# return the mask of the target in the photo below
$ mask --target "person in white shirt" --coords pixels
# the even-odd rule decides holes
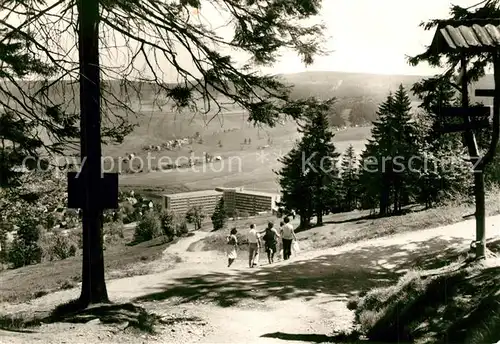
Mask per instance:
[[[287,216],[284,219],[285,224],[283,225],[281,229],[281,233],[283,248],[283,256],[284,260],[288,260],[290,258],[291,254],[291,249],[293,240],[296,240],[296,235],[295,235],[293,226],[290,224],[290,220]]]
[[[261,247],[259,232],[257,232],[257,231],[254,224],[250,224],[250,230],[248,234],[249,252],[249,266],[250,268],[254,267],[258,264],[260,247]]]

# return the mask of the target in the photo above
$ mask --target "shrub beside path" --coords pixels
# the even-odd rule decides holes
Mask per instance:
[[[161,333],[155,337],[143,337],[139,340],[131,335],[105,326],[54,324],[34,329],[35,333],[0,332],[0,343],[89,343],[93,342],[108,343],[118,342],[179,343],[192,342],[215,343],[275,343],[297,340],[304,342],[326,342],[333,331],[347,330],[351,326],[353,315],[346,307],[346,301],[353,295],[361,291],[391,283],[417,263],[422,268],[438,267],[456,258],[459,252],[467,248],[475,236],[475,220],[470,220],[447,226],[390,236],[349,244],[339,247],[301,253],[293,259],[249,270],[241,261],[234,269],[227,269],[225,257],[221,253],[209,252],[187,252],[187,247],[210,233],[198,232],[169,247],[164,254],[177,255],[183,260],[170,271],[108,281],[108,292],[113,301],[119,302],[130,301],[142,303],[145,307],[171,320],[171,325],[162,325]],[[48,309],[77,297],[79,293],[78,288],[50,294],[22,305],[0,304],[0,314],[31,310],[36,311]],[[488,238],[498,237],[500,233],[500,215],[487,218],[487,230]]]

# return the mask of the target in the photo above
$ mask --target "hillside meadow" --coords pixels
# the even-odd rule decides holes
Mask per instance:
[[[286,121],[279,123],[273,128],[256,126],[248,122],[245,111],[220,99],[226,108],[217,116],[214,109],[203,115],[204,104],[199,104],[199,111],[191,110],[175,111],[156,86],[146,83],[115,81],[105,81],[104,86],[107,92],[126,104],[132,112],[127,112],[116,104],[104,103],[104,115],[113,117],[113,113],[124,116],[137,125],[121,144],[102,146],[105,159],[105,168],[110,171],[125,170],[130,163],[119,163],[118,158],[134,153],[137,163],[142,160],[144,172],[132,174],[121,173],[120,186],[124,189],[133,188],[154,194],[212,188],[218,186],[234,187],[238,186],[265,191],[276,191],[278,187],[274,171],[281,166],[276,159],[287,153],[300,136],[295,121]],[[306,72],[279,76],[286,84],[293,85],[292,96],[298,98],[314,96],[321,98],[333,97],[337,99],[334,110],[330,117],[336,135],[334,140],[341,154],[351,143],[357,152],[361,152],[370,133],[370,119],[376,119],[377,105],[401,84],[408,89],[425,76],[387,75],[335,72]],[[158,166],[159,159],[164,157],[162,162],[187,162],[190,156],[201,160],[205,153],[221,157],[223,161],[189,169],[168,170],[161,172],[154,171]],[[76,84],[60,82],[51,89],[49,95],[55,104],[63,104],[68,111],[77,111],[78,105],[77,98],[69,102],[63,101],[79,90]],[[169,140],[193,137],[198,134],[201,139],[175,150],[147,151],[143,147],[161,145]],[[488,74],[472,88],[489,88],[492,84],[492,77]],[[25,88],[35,91],[42,84],[34,82],[25,84]],[[414,108],[418,106],[418,99],[409,91]],[[483,100],[488,104],[489,99],[473,97],[473,101]],[[113,169],[109,168],[112,160]]]

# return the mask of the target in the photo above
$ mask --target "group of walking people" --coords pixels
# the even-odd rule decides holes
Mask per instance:
[[[258,265],[261,247],[263,241],[269,264],[273,264],[275,255],[277,252],[278,242],[280,238],[282,243],[281,248],[283,252],[283,259],[288,260],[292,253],[292,246],[294,241],[297,241],[293,226],[290,222],[289,218],[285,217],[281,223],[279,229],[276,229],[273,222],[269,222],[267,228],[263,231],[258,231],[255,225],[251,224],[248,234],[249,252],[249,267],[252,268]],[[238,241],[236,236],[237,232],[236,228],[233,228],[230,233],[227,239],[227,243],[230,245],[227,253],[228,259],[228,267],[231,266],[237,257],[237,251]]]

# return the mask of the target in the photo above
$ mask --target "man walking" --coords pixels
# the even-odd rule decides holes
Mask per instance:
[[[260,247],[261,246],[260,241],[259,233],[257,231],[254,224],[250,224],[250,230],[248,234],[249,252],[249,267],[251,268],[256,266],[258,262]]]
[[[290,258],[291,254],[292,241],[297,240],[294,231],[292,224],[290,224],[290,220],[289,217],[285,217],[284,220],[285,224],[282,228],[282,234],[283,254],[284,260],[288,260]]]

